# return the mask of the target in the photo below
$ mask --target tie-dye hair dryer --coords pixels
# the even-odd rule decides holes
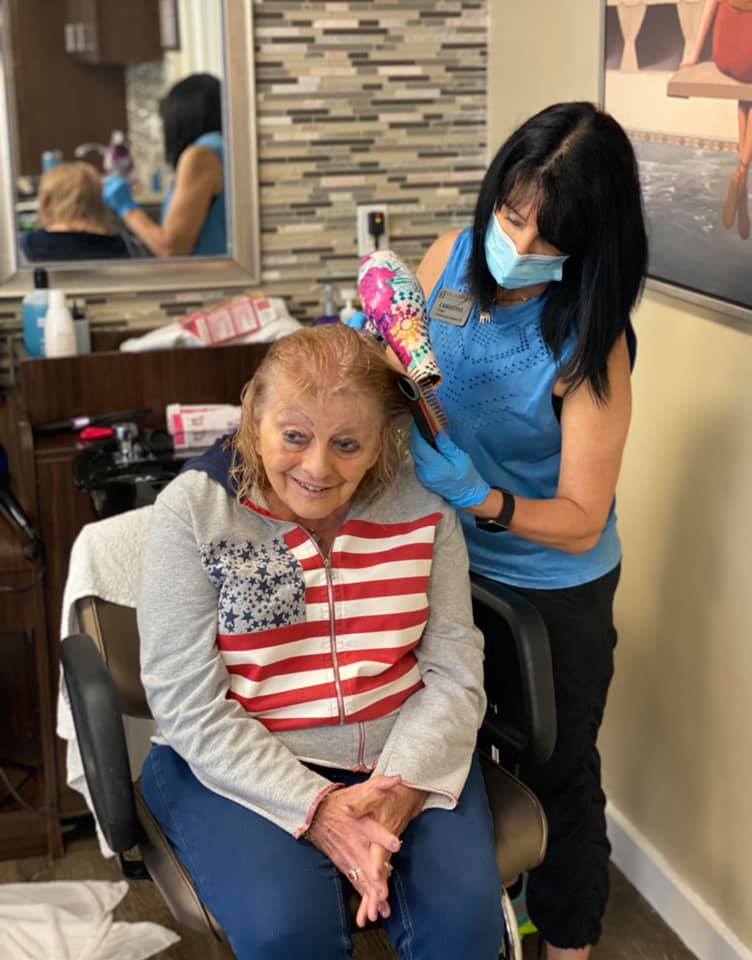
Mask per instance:
[[[393,251],[377,249],[362,260],[358,275],[358,292],[366,319],[365,329],[385,342],[393,351],[406,373],[400,384],[411,405],[413,416],[421,433],[431,444],[436,434],[447,428],[448,422],[436,390],[441,381],[441,374],[429,339],[425,300],[422,289],[415,275]]]

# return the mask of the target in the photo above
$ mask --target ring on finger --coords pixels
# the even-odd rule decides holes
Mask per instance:
[[[384,868],[386,873],[386,877],[389,878],[394,870],[393,865],[388,861],[384,863]]]
[[[356,883],[360,881],[361,872],[360,868],[355,867],[349,870],[347,875],[349,879],[352,883]]]

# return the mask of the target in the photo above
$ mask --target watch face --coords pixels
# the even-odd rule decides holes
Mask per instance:
[[[477,528],[494,533],[504,532],[508,530],[515,510],[515,500],[513,495],[508,491],[502,488],[494,488],[503,494],[502,508],[497,517],[482,519],[476,517],[475,522]]]
[[[494,533],[503,532],[508,529],[495,519],[487,519],[485,520],[476,520],[476,526],[480,529]]]

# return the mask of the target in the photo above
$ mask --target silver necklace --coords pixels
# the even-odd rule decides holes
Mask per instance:
[[[522,296],[511,300],[502,301],[497,298],[495,305],[500,307],[515,305],[527,302],[534,298],[531,296]],[[486,324],[491,322],[491,315],[489,310],[482,310],[479,315],[479,324]]]

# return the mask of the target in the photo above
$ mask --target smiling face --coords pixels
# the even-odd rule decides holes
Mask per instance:
[[[280,375],[270,389],[256,423],[255,449],[262,462],[270,489],[267,493],[270,508],[285,519],[310,522],[342,519],[367,471],[374,465],[380,453],[383,413],[375,398],[350,390],[324,394],[302,393],[299,386],[286,377]]]

